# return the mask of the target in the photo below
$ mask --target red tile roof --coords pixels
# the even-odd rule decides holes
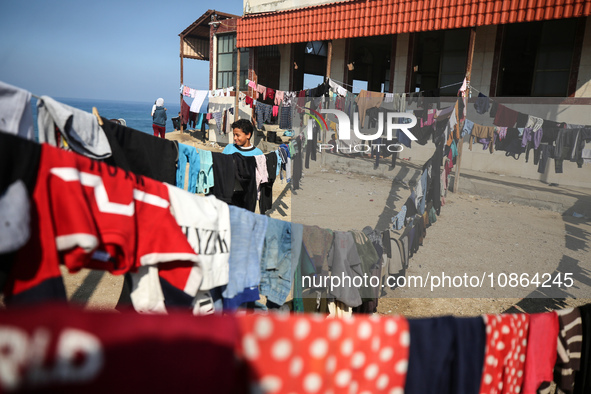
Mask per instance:
[[[301,42],[379,35],[383,35],[478,26],[578,17],[591,15],[591,0],[394,0],[351,0],[334,3],[312,6],[291,10],[248,15],[238,20],[237,35],[237,47],[252,47]]]

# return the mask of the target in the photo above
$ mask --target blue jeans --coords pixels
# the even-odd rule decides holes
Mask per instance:
[[[266,232],[261,264],[260,294],[267,296],[268,300],[279,305],[283,304],[291,289],[292,277],[292,248],[291,223],[275,219],[269,218]]]
[[[229,208],[230,212],[231,240],[229,262],[229,281],[223,292],[223,298],[232,298],[241,293],[244,289],[258,286],[261,280],[260,273],[260,267],[262,256],[264,237],[259,236],[266,233],[268,217],[263,215],[256,214],[245,209],[230,205]]]

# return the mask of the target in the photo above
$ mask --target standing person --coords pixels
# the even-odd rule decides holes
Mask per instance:
[[[263,153],[260,149],[255,147],[251,144],[250,140],[254,131],[254,127],[250,121],[246,119],[240,119],[231,124],[233,132],[233,144],[228,144],[224,149],[222,153],[227,154],[239,153],[244,156],[249,156],[262,155]]]
[[[152,112],[153,124],[153,128],[154,136],[158,137],[165,138],[166,124],[167,117],[166,112],[166,108],[163,107],[164,102],[163,98],[158,98],[155,103],[155,107]]]

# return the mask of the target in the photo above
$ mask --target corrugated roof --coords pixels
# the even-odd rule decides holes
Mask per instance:
[[[472,0],[365,0],[361,1],[350,1],[312,6],[291,10],[245,16],[238,19],[237,34],[237,47],[253,47],[301,42],[404,33],[501,24],[579,17],[591,15],[591,0],[488,0],[484,1]]]

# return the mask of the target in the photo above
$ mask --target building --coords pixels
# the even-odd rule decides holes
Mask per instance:
[[[295,91],[316,86],[318,80],[330,78],[353,90],[362,88],[370,91],[396,92],[435,91],[441,97],[456,95],[459,84],[466,77],[470,83],[473,95],[479,92],[522,111],[547,119],[578,124],[591,124],[591,113],[586,109],[591,102],[591,0],[446,0],[442,1],[428,0],[314,0],[244,0],[244,13],[241,17],[210,10],[181,34],[181,71],[183,57],[190,57],[186,48],[197,30],[200,35],[197,39],[210,62],[210,90],[235,85],[236,50],[227,47],[235,42],[240,51],[240,68],[241,82],[248,78],[260,84],[280,90]],[[464,158],[474,169],[488,170],[507,167],[498,160],[474,152],[476,159]],[[524,171],[513,169],[511,174],[536,178],[535,171]],[[580,182],[589,184],[589,176]]]

